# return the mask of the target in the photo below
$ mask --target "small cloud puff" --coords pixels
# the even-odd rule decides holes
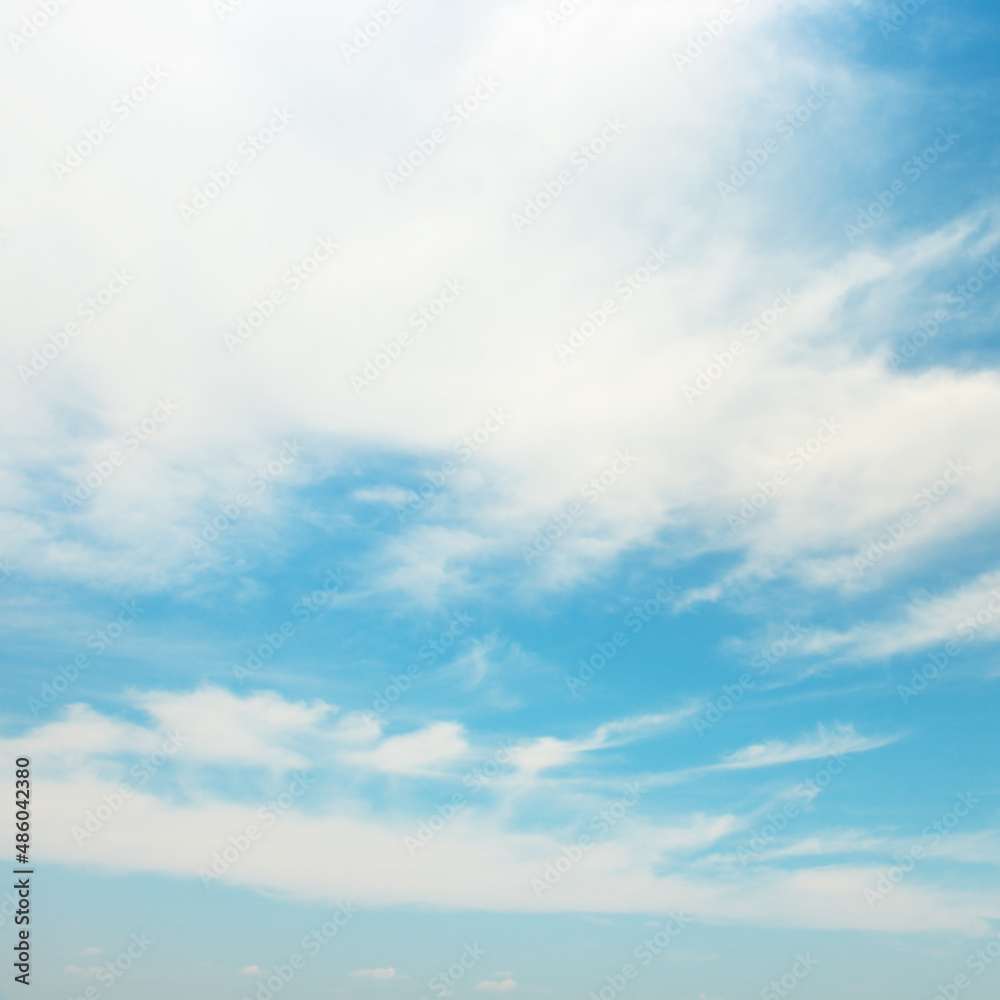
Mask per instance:
[[[397,974],[392,966],[387,968],[382,968],[360,969],[350,972],[348,976],[355,977],[367,977],[382,980],[386,980],[396,978]]]
[[[501,981],[483,981],[477,984],[475,989],[494,992],[504,992],[516,988],[517,985],[514,979],[508,978]]]

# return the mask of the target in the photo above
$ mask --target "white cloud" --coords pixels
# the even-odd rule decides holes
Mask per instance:
[[[765,767],[807,760],[821,759],[835,755],[863,752],[879,748],[893,742],[898,737],[865,737],[858,734],[852,725],[838,725],[829,730],[821,724],[815,737],[805,737],[794,743],[775,740],[749,746],[741,749],[726,757],[712,769],[720,770]]]
[[[407,490],[393,486],[385,486],[371,489],[357,490],[351,494],[351,498],[362,502],[379,503],[385,503],[395,505],[404,505],[415,498],[420,499],[412,490]]]
[[[923,597],[912,600],[897,617],[881,622],[862,623],[842,632],[824,630],[806,638],[801,647],[803,652],[826,654],[839,652],[864,660],[885,658],[900,653],[906,653],[951,641],[962,647],[973,640],[1000,638],[1000,571],[991,571],[945,594]]]
[[[240,974],[253,975],[260,975],[263,970],[259,967],[255,965],[249,965],[239,970]]]
[[[711,7],[625,2],[576,20],[570,49],[526,1],[487,7],[435,78],[386,115],[373,91],[348,107],[341,83],[352,70],[313,48],[316,39],[350,31],[346,13],[311,5],[297,11],[300,47],[274,43],[288,16],[277,11],[242,21],[249,45],[220,48],[217,25],[183,7],[151,20],[108,0],[95,7],[129,26],[133,45],[123,49],[81,24],[96,59],[78,68],[69,100],[55,102],[71,52],[57,33],[34,49],[4,110],[29,138],[24,158],[4,160],[0,180],[24,197],[9,217],[5,278],[12,331],[1,360],[13,372],[117,266],[134,269],[136,281],[75,347],[0,402],[14,432],[4,443],[3,529],[15,561],[43,577],[126,582],[140,590],[198,583],[228,542],[196,560],[188,543],[290,434],[307,443],[306,453],[240,517],[247,538],[260,537],[301,513],[287,487],[329,479],[362,503],[393,503],[408,493],[402,485],[357,486],[358,451],[441,459],[500,402],[513,418],[398,534],[389,532],[365,565],[370,581],[436,603],[490,578],[494,556],[514,558],[621,448],[635,453],[635,464],[542,559],[521,570],[527,588],[572,585],[638,544],[660,543],[673,555],[736,550],[749,577],[791,574],[813,587],[851,587],[850,558],[960,452],[976,471],[899,545],[878,574],[919,562],[941,541],[968,537],[997,512],[1000,477],[991,431],[1000,385],[994,372],[896,375],[884,364],[884,338],[927,304],[912,292],[932,269],[989,252],[999,233],[995,203],[893,246],[857,250],[801,234],[793,244],[747,239],[748,220],[793,210],[798,184],[749,188],[715,219],[710,241],[689,206],[715,197],[713,181],[731,169],[734,133],[771,130],[775,113],[798,104],[815,79],[827,80],[844,107],[865,111],[878,89],[813,51],[760,68],[759,45],[787,16],[784,1],[758,0],[724,38],[726,73],[676,73],[669,57]],[[27,165],[47,161],[95,113],[86,96],[136,72],[131,55],[154,44],[172,77],[105,147],[52,200],[50,176]],[[177,206],[269,111],[274,96],[258,60],[293,82],[313,58],[323,85],[289,86],[295,124],[190,227],[177,222]],[[447,107],[466,92],[469,65],[494,67],[502,86],[494,101],[403,189],[389,193],[382,176],[407,136],[426,128],[428,107]],[[630,124],[621,141],[527,232],[515,235],[509,217],[609,114]],[[328,230],[343,249],[243,347],[230,356],[219,338]],[[453,275],[469,286],[462,300],[359,396],[348,381],[407,317]],[[66,515],[61,495],[167,392],[179,402],[176,414],[79,510]],[[666,229],[672,258],[574,358],[560,362],[554,347],[660,240]],[[737,537],[725,518],[827,416],[845,424],[837,438]],[[794,289],[795,308],[703,396],[689,403],[682,391],[781,286]],[[843,148],[848,118],[831,114],[809,125],[818,160]],[[426,25],[412,23],[398,58],[393,71],[411,80]],[[357,116],[361,131],[333,144],[325,123],[341,109]],[[266,246],[247,237],[278,205],[282,232]],[[877,133],[867,138],[874,158],[891,140]],[[55,403],[76,398],[81,421]],[[129,176],[146,176],[149,185],[126,190]],[[97,207],[111,201],[121,209],[111,220]],[[696,68],[720,63],[717,47]],[[627,72],[615,42],[627,40]],[[54,488],[39,464],[63,478]],[[553,64],[566,86],[550,87]]]
[[[223,878],[231,884],[325,902],[347,899],[361,906],[424,905],[512,912],[656,913],[679,907],[703,920],[870,929],[981,929],[1000,915],[995,898],[984,892],[911,884],[897,888],[900,905],[869,910],[859,890],[870,872],[837,863],[832,868],[851,891],[823,875],[830,863],[820,856],[821,867],[789,872],[761,863],[752,872],[715,864],[693,864],[696,855],[750,824],[751,817],[699,813],[661,816],[643,806],[591,849],[554,892],[536,900],[529,886],[569,841],[559,822],[526,831],[513,822],[509,806],[524,794],[523,786],[496,784],[497,806],[462,810],[413,858],[405,848],[402,837],[427,816],[425,805],[379,809],[340,795],[341,784],[322,781],[310,792],[308,808],[293,806]],[[75,761],[53,760],[35,774],[36,794],[50,805],[50,820],[37,830],[37,853],[45,862],[96,865],[119,871],[160,872],[192,879],[232,833],[259,821],[257,801],[230,801],[191,771],[185,772],[183,800],[151,784],[138,790],[101,829],[78,844],[71,831],[104,795],[115,791],[119,778],[105,775],[106,758],[82,752]],[[872,749],[886,741],[860,736],[851,726],[839,726],[793,742],[764,741],[700,769],[641,779],[649,788],[711,770],[732,772]],[[544,785],[546,803],[578,818],[606,800],[607,779],[572,773]],[[580,743],[597,748],[661,730],[664,717],[645,717],[601,726]],[[975,862],[989,852],[993,834],[956,842],[957,863]],[[391,743],[381,763],[404,781],[408,772],[399,770],[410,749],[424,755],[421,744]],[[352,782],[351,764],[335,754],[328,759],[329,772]],[[464,752],[466,741],[453,729],[443,746]],[[18,747],[33,745],[44,726],[18,737]],[[303,710],[288,702],[285,709],[272,704],[270,718]],[[440,750],[423,756],[424,765],[441,764]],[[211,690],[195,692],[212,704]],[[367,773],[372,762],[352,765]],[[260,795],[274,782],[267,776]],[[185,766],[180,755],[172,766]],[[250,745],[253,760],[260,748]]]
[[[69,974],[87,977],[95,977],[101,971],[99,966],[85,968],[71,964],[65,967],[64,972]]]
[[[634,741],[656,735],[675,727],[690,718],[698,710],[696,705],[671,712],[639,716],[604,724],[588,736],[575,740],[563,740],[552,737],[541,737],[518,748],[514,764],[518,770],[527,774],[537,774],[541,771],[564,766],[575,761],[581,754],[592,751],[621,746]]]
[[[303,702],[290,703],[273,692],[257,692],[242,698],[227,690],[215,687],[207,687],[186,694],[156,691],[136,696],[134,703],[150,714],[164,730],[176,730],[188,737],[190,743],[184,747],[184,753],[191,758],[214,763],[233,763],[265,767],[279,771],[307,767],[311,760],[296,746],[317,738],[327,717],[339,710],[335,707],[316,700],[310,706]]]
[[[404,774],[420,774],[435,766],[443,765],[467,757],[470,748],[465,738],[463,725],[452,722],[435,722],[413,733],[386,738],[373,750],[348,753],[347,759],[356,765],[386,772]]]
[[[348,974],[352,977],[360,977],[371,978],[379,980],[387,980],[397,978],[397,973],[392,966],[387,968],[371,968],[354,970]]]
[[[493,981],[487,980],[476,984],[475,989],[492,992],[505,992],[510,990],[516,988],[517,984],[515,980],[508,978],[501,981]]]

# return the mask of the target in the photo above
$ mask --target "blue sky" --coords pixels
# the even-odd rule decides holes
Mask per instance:
[[[1000,973],[996,735],[1000,587],[997,332],[1000,292],[995,8],[986,2],[568,2],[321,4],[184,0],[160,11],[104,0],[22,24],[42,7],[19,1],[9,13],[1,99],[18,151],[1,164],[0,277],[5,302],[2,476],[3,755],[33,759],[37,997],[392,1000],[508,994],[512,1000],[683,1000],[895,998],[993,995]]]

